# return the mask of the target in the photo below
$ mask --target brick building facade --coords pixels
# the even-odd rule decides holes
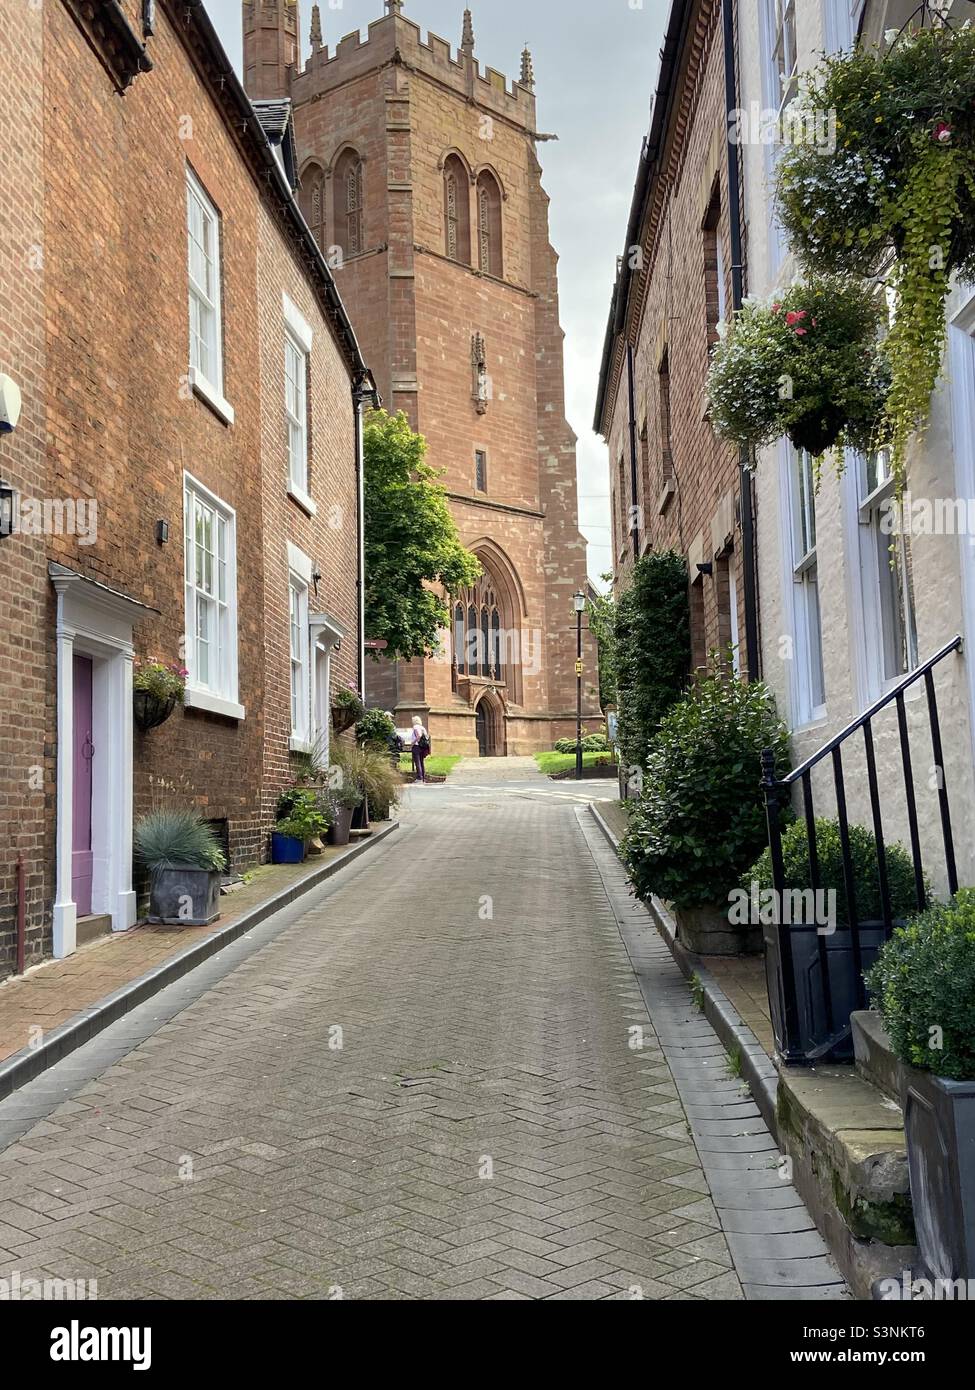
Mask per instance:
[[[328,680],[359,681],[356,397],[370,382],[328,268],[304,225],[287,176],[294,137],[284,113],[250,106],[200,5],[160,3],[151,21],[134,0],[97,22],[73,0],[43,7],[45,62],[32,84],[4,84],[4,91],[29,89],[45,107],[43,151],[23,146],[26,182],[13,190],[15,264],[0,261],[0,292],[17,300],[20,344],[0,340],[28,400],[23,423],[4,443],[4,472],[23,496],[36,493],[52,503],[52,523],[40,537],[18,532],[0,544],[0,563],[12,569],[3,600],[21,637],[24,670],[4,670],[5,726],[18,728],[17,747],[4,762],[3,810],[16,808],[31,886],[27,956],[68,954],[89,930],[128,928],[137,918],[131,858],[133,816],[162,804],[192,805],[223,833],[236,869],[263,859],[277,795],[290,780],[290,759],[327,727]],[[160,727],[144,734],[133,725],[133,661],[186,662],[186,704]],[[0,916],[0,975],[14,964],[11,932]],[[24,275],[24,250],[36,241],[42,248],[43,276]],[[20,762],[40,762],[44,789],[27,794]],[[46,832],[42,846],[32,831],[32,793]],[[24,114],[16,122],[31,140],[42,125]],[[6,888],[12,846],[5,845],[2,871]],[[41,11],[18,6],[24,27]]]
[[[737,453],[716,438],[707,417],[706,378],[718,322],[729,313],[736,280],[727,130],[725,50],[720,0],[674,0],[666,33],[650,131],[643,146],[607,330],[594,427],[606,440],[609,450],[615,585],[625,588],[635,558],[649,550],[675,549],[686,557],[689,574],[693,665],[705,666],[712,651],[733,648],[739,670],[748,665],[746,630],[753,571],[748,559],[749,493],[742,502],[742,481]]]
[[[297,62],[298,9],[289,0],[243,5],[245,85],[253,95],[292,98],[305,218],[333,266],[351,317],[389,410],[402,410],[428,440],[430,463],[442,469],[462,541],[477,553],[486,572],[473,593],[450,596],[454,622],[437,659],[368,668],[370,703],[393,709],[401,726],[417,713],[429,724],[437,751],[495,755],[533,751],[574,732],[576,695],[573,595],[586,586],[585,544],[577,528],[575,439],[565,418],[555,251],[549,243],[547,197],[541,185],[531,59],[526,50],[519,81],[509,85],[503,75],[476,62],[472,20],[466,13],[460,51],[432,34],[426,39],[393,2],[385,16],[329,49],[323,42],[319,6],[311,11],[311,53],[302,69]],[[587,653],[586,712],[598,716],[594,652]]]

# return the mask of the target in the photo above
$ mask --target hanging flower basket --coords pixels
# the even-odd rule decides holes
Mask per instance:
[[[975,30],[933,23],[933,27],[888,33],[884,48],[861,48],[827,58],[805,83],[799,110],[809,118],[793,122],[793,128],[822,133],[823,123],[813,113],[835,113],[835,140],[809,139],[786,147],[777,168],[779,217],[799,261],[809,271],[875,277],[884,271],[891,256],[894,318],[885,347],[892,375],[887,407],[895,473],[902,487],[910,435],[925,426],[941,369],[946,334],[945,301],[952,275],[975,279]]]
[[[365,715],[365,707],[357,691],[352,686],[340,688],[334,693],[331,706],[332,724],[335,733],[342,734],[355,726]]]
[[[708,384],[711,420],[718,435],[741,448],[762,447],[786,434],[797,448],[816,456],[841,445],[869,451],[886,443],[886,402],[890,374],[878,342],[883,312],[879,299],[869,288],[848,277],[811,277],[805,284],[792,286],[781,299],[766,303],[748,300],[725,328],[713,355]]]
[[[179,665],[165,665],[159,662],[150,661],[137,663],[133,675],[133,716],[136,726],[144,733],[162,725],[184,700],[187,669]]]

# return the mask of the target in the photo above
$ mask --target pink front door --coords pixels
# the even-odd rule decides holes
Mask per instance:
[[[76,654],[73,659],[73,723],[74,727],[73,782],[72,896],[79,916],[91,914],[93,865],[91,832],[92,814],[92,764],[95,751],[92,741],[92,660]]]

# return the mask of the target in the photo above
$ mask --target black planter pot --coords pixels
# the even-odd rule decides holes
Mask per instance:
[[[177,694],[162,698],[148,690],[134,689],[133,694],[133,716],[136,726],[144,733],[162,725],[173,713],[180,700]]]
[[[150,910],[149,923],[185,927],[209,925],[219,918],[219,899],[222,874],[218,871],[180,866],[155,871],[150,878]]]
[[[362,802],[354,810],[351,825],[351,829],[358,830],[368,830],[370,825],[370,816],[368,799],[364,797]]]
[[[958,1082],[903,1066],[902,1071],[902,1099],[907,1142],[912,1202],[920,1257],[927,1277],[948,1280],[975,1280],[975,1081]]]
[[[347,806],[336,805],[334,809],[334,821],[328,832],[328,842],[335,846],[349,845],[353,814],[355,808]]]
[[[822,411],[805,417],[793,425],[788,432],[788,437],[798,450],[807,452],[814,457],[818,457],[828,449],[835,446],[844,428],[846,421],[842,412],[825,407]]]
[[[849,1027],[851,1013],[862,1007],[858,999],[856,978],[853,966],[853,946],[850,928],[841,926],[833,934],[821,936],[814,930],[765,925],[764,929],[766,973],[774,1035],[779,1052],[788,1056],[790,1049],[808,1055],[825,1046],[839,1032]],[[784,980],[779,931],[789,931],[792,950],[792,986],[797,1000],[798,1038],[787,1038],[785,996],[789,984]],[[858,927],[862,966],[864,974],[873,966],[887,936],[883,923],[871,922]],[[820,1062],[853,1060],[853,1035],[849,1033],[818,1058]],[[833,1027],[831,1031],[824,996],[820,943],[824,944],[830,983]]]

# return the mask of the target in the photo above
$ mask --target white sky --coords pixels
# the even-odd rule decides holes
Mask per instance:
[[[560,256],[561,318],[566,333],[565,354],[568,418],[579,437],[580,526],[589,543],[589,572],[594,579],[611,568],[606,448],[591,429],[601,352],[617,256],[622,249],[641,141],[648,127],[650,103],[669,0],[472,0],[476,58],[515,79],[520,71],[520,54],[527,41],[534,58],[539,131],[558,133],[560,140],[538,145],[551,205],[552,240]],[[320,0],[324,42],[331,48],[344,35],[383,15],[383,0]],[[460,45],[464,0],[405,0],[403,13],[422,28]],[[238,0],[207,0],[208,12],[238,73],[241,65],[241,6]],[[311,0],[300,0],[302,52],[307,53]]]

